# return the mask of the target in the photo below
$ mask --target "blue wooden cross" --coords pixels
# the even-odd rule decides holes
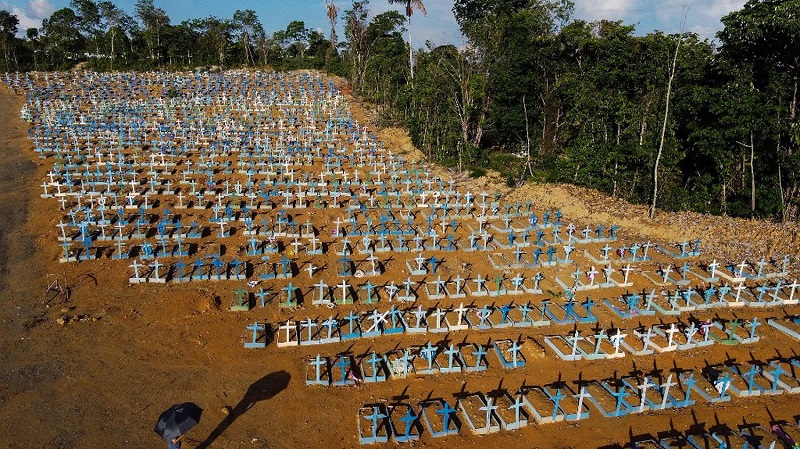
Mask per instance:
[[[559,407],[560,402],[567,396],[562,393],[560,388],[557,388],[556,394],[549,396],[554,405],[552,416],[552,420],[555,421],[558,415]]]
[[[404,423],[404,432],[402,436],[407,440],[411,435],[411,430],[413,425],[417,418],[413,411],[412,407],[409,407],[406,414],[399,420]]]
[[[780,381],[780,375],[786,371],[781,367],[780,363],[776,363],[774,366],[774,370],[769,373],[773,376],[771,388],[771,392],[774,393],[776,392],[778,385]]]
[[[444,402],[442,407],[435,412],[442,416],[443,426],[443,431],[446,432],[448,431],[450,426],[451,414],[455,412],[455,409],[450,406],[448,402]]]
[[[615,392],[611,392],[612,396],[614,396],[616,400],[615,414],[619,414],[626,397],[631,394],[627,391],[627,385],[622,384],[619,389]]]
[[[373,406],[372,409],[373,409],[372,414],[367,415],[364,417],[372,422],[372,439],[378,439],[378,434],[380,427],[379,421],[385,419],[386,415],[380,412],[380,408],[377,406]]]

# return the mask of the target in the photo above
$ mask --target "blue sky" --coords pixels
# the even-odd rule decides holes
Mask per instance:
[[[575,18],[591,21],[601,19],[620,20],[636,26],[638,35],[657,30],[672,33],[680,31],[685,4],[689,7],[684,30],[696,32],[702,37],[712,38],[721,27],[720,18],[730,12],[741,8],[746,0],[573,0],[575,4]],[[231,1],[207,0],[155,0],[155,4],[166,11],[174,24],[184,20],[212,15],[219,17],[230,18],[236,9],[252,9],[256,11],[266,29],[270,33],[283,28],[292,20],[303,20],[309,28],[328,29],[324,0],[247,0]],[[412,35],[415,47],[421,47],[427,39],[436,45],[463,42],[452,12],[453,0],[425,0],[428,15],[415,14],[412,19]],[[56,9],[69,6],[69,0],[0,0],[0,9],[6,9],[19,16],[21,32],[30,27],[36,27]],[[376,14],[398,6],[389,4],[384,0],[371,0],[370,9]],[[117,5],[132,14],[135,0],[113,0]],[[347,9],[351,0],[334,0],[341,10]]]

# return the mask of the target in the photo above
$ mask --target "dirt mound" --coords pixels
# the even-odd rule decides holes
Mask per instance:
[[[391,127],[376,130],[376,134],[386,148],[390,148],[394,153],[401,155],[407,160],[413,162],[418,162],[425,159],[424,154],[416,148],[405,130],[401,128]]]
[[[539,184],[529,183],[517,188],[509,188],[500,175],[490,170],[486,175],[473,179],[434,165],[431,172],[446,179],[454,175],[459,180],[458,185],[475,193],[485,192],[493,196],[499,194],[502,202],[521,203],[531,200],[536,210],[561,210],[565,217],[580,227],[602,224],[607,227],[616,224],[624,238],[646,240],[665,245],[701,238],[703,248],[715,257],[731,261],[746,260],[779,259],[788,254],[796,259],[800,257],[800,226],[794,223],[779,223],[763,220],[753,220],[688,212],[669,212],[659,211],[654,219],[649,219],[647,206],[633,204],[592,189],[565,184]],[[405,130],[393,127],[380,130],[376,133],[385,145],[412,161],[424,161],[424,154],[414,146]]]

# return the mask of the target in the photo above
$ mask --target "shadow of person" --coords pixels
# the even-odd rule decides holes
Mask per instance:
[[[250,385],[243,397],[230,412],[222,422],[220,422],[204,441],[197,446],[197,449],[207,449],[219,436],[223,434],[234,421],[253,407],[256,403],[270,399],[287,387],[291,376],[287,371],[277,371],[267,375]]]

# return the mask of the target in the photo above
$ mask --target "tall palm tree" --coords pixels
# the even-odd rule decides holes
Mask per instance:
[[[411,39],[411,18],[414,9],[417,9],[423,13],[423,15],[428,15],[424,3],[420,0],[388,0],[390,4],[405,4],[406,8],[406,14],[408,22],[409,57],[410,73],[412,80],[414,76],[413,51],[413,47]]]
[[[335,5],[333,0],[328,1],[326,0],[326,14],[328,19],[331,26],[330,35],[331,46],[335,49],[336,43],[336,38],[337,38],[335,29],[339,10],[339,7]]]

